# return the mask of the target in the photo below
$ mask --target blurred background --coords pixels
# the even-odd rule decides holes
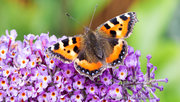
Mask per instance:
[[[67,12],[83,25],[88,26],[91,20],[92,15],[96,4],[98,5],[92,25],[91,29],[95,30],[97,26],[114,17],[121,14],[126,12],[133,11],[137,13],[138,23],[136,23],[134,28],[133,33],[127,40],[129,45],[133,47],[136,50],[140,50],[142,55],[140,61],[141,59],[141,66],[144,73],[146,72],[146,54],[152,54],[152,59],[151,61],[153,65],[157,66],[158,70],[156,72],[156,78],[163,78],[167,77],[170,81],[166,84],[163,83],[164,87],[164,92],[157,91],[156,94],[160,99],[161,102],[174,102],[172,101],[180,102],[180,65],[180,0],[87,0],[35,0],[0,0],[0,36],[4,34],[6,29],[11,30],[16,28],[18,35],[17,40],[23,40],[24,35],[30,34],[50,33],[50,35],[55,35],[58,37],[64,36],[62,35],[70,36],[84,32],[82,26],[65,16],[66,11]]]

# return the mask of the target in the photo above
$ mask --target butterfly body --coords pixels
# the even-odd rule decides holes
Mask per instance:
[[[90,78],[91,79],[93,79],[99,75],[107,68],[111,67],[115,67],[123,63],[123,59],[124,59],[127,53],[127,42],[123,39],[128,37],[131,33],[135,22],[137,22],[136,15],[134,12],[129,12],[116,17],[106,22],[98,27],[96,31],[87,30],[84,34],[81,34],[73,37],[69,37],[58,42],[47,49],[47,53],[51,56],[55,57],[66,63],[70,63],[74,61],[74,65],[76,70],[82,75],[84,75]]]

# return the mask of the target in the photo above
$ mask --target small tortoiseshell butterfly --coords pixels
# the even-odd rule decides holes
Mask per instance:
[[[47,49],[46,51],[48,55],[57,58],[66,63],[70,63],[74,60],[74,65],[76,70],[82,75],[84,75],[88,77],[92,80],[99,75],[107,68],[111,67],[115,67],[123,63],[123,61],[127,53],[127,43],[124,39],[124,38],[128,38],[132,32],[133,27],[136,22],[137,22],[136,13],[134,12],[128,12],[116,17],[111,19],[98,27],[96,31],[88,30],[83,34],[71,37],[69,37],[58,42]]]

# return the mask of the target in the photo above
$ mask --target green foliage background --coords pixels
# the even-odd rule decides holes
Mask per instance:
[[[166,84],[161,84],[165,86],[163,92],[156,91],[157,96],[160,98],[161,102],[174,102],[172,101],[180,102],[180,80],[179,82],[180,74],[180,0],[136,0],[128,11],[136,11],[139,22],[135,24],[135,29],[134,27],[133,33],[130,38],[127,39],[129,45],[133,47],[137,50],[140,50],[142,54],[141,59],[142,70],[146,73],[146,55],[151,53],[152,57],[151,61],[158,69],[156,72],[156,78],[163,78],[167,77],[170,81]],[[74,35],[80,32],[74,32],[78,29],[84,29],[76,23],[65,16],[65,12],[68,12],[82,24],[88,24],[91,18],[95,5],[98,4],[96,15],[102,11],[112,0],[56,0],[52,1],[48,0],[0,0],[0,35],[5,34],[5,30],[17,29],[18,35],[18,40],[22,40],[24,36],[30,33],[35,34],[45,33],[49,32],[51,36],[54,34],[59,37],[63,35]]]

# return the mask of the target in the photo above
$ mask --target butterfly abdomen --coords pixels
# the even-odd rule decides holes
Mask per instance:
[[[89,32],[87,35],[86,39],[87,38],[86,40],[85,38],[85,42],[89,42],[85,44],[88,44],[86,45],[87,49],[91,50],[91,52],[95,55],[96,55],[97,58],[99,58],[99,60],[102,60],[104,55],[103,54],[102,46],[99,40],[99,38],[96,34],[95,32]]]

